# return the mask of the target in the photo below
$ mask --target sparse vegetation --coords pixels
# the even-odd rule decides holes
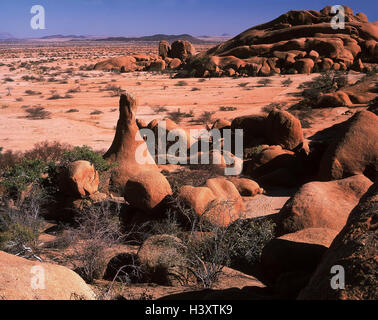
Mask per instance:
[[[221,106],[220,108],[219,106],[219,111],[234,111],[238,109],[235,107],[229,106],[231,107],[225,106]]]
[[[46,119],[50,118],[51,113],[43,108],[44,107],[31,107],[33,108],[28,108],[24,111],[27,113],[26,118],[33,120],[39,120]]]
[[[284,87],[288,87],[294,82],[289,78],[286,79],[281,82],[281,83]]]
[[[99,110],[95,110],[91,112],[90,115],[98,115],[103,114],[103,112]]]
[[[318,97],[321,93],[325,93],[334,92],[344,87],[348,84],[348,78],[346,72],[334,72],[326,71],[328,72],[323,72],[317,77],[310,81],[301,84],[298,88],[303,90],[301,94],[304,98],[308,100],[308,102],[313,103]]]
[[[257,82],[257,83],[262,86],[265,87],[273,82],[272,81],[272,80],[268,78],[264,78],[260,80]]]
[[[67,113],[75,113],[80,111],[77,109],[70,109],[65,112]]]
[[[189,84],[186,82],[187,81],[182,80],[178,81],[175,85],[176,86],[186,86]]]
[[[213,119],[213,116],[215,112],[207,111],[205,111],[199,116],[198,121],[199,122],[205,124],[211,123]]]

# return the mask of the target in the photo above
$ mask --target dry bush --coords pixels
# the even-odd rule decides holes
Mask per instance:
[[[281,83],[284,87],[288,87],[294,82],[289,78],[286,79],[281,82]]]
[[[6,206],[0,207],[0,250],[1,250],[27,258],[36,258],[40,260],[35,254],[38,250],[39,241],[38,240],[41,229],[43,225],[43,220],[41,217],[41,208],[44,202],[46,202],[46,197],[37,186],[33,186],[26,199],[22,199],[20,198],[16,201],[14,206],[4,207]]]
[[[182,80],[178,81],[175,85],[176,86],[186,86],[189,84],[186,82],[187,81]]]
[[[80,111],[77,109],[70,109],[65,112],[67,113],[75,113]]]
[[[27,90],[26,89],[25,94],[30,95],[39,95],[42,93],[40,92],[31,90]]]
[[[264,78],[260,80],[257,82],[257,83],[262,86],[265,87],[269,84],[271,84],[272,80],[268,78]]]
[[[244,88],[250,83],[246,82],[242,82],[244,83],[239,83],[238,86],[242,88]]]
[[[14,167],[17,163],[19,163],[23,156],[21,152],[14,152],[10,150],[4,151],[3,152],[1,147],[0,150],[0,170],[1,172],[5,172],[8,168]]]
[[[105,270],[106,264],[105,250],[121,242],[126,237],[121,232],[118,218],[120,209],[118,204],[107,202],[103,202],[100,204],[95,204],[85,205],[83,209],[79,211],[75,220],[77,227],[71,230],[80,241],[80,245],[74,247],[74,253],[68,257],[73,263],[77,271],[83,278],[87,282],[91,283],[96,279],[100,278],[103,271]]]
[[[91,112],[90,115],[98,115],[103,114],[103,112],[99,110],[95,110]]]
[[[285,103],[273,102],[263,107],[262,110],[263,112],[269,114],[273,109],[277,109],[282,110],[285,105],[287,104]]]
[[[221,106],[220,108],[219,106],[219,111],[233,111],[237,110],[237,107],[227,106]]]
[[[322,72],[322,73],[312,80],[303,83],[298,86],[298,89],[303,89],[301,95],[308,103],[310,105],[317,101],[320,94],[334,92],[344,87],[348,84],[348,76],[346,72],[338,71],[339,72],[331,71]]]
[[[216,112],[204,111],[199,117],[197,120],[200,123],[204,124],[208,124],[212,122],[213,120],[213,116],[215,113]]]
[[[65,143],[61,143],[57,141],[50,142],[48,141],[44,141],[39,143],[36,143],[32,149],[25,152],[23,157],[29,159],[40,159],[46,162],[52,161],[55,162],[59,162],[62,158],[65,153],[73,148],[71,145]]]
[[[25,110],[26,114],[27,113],[26,117],[27,119],[36,120],[49,119],[51,114],[48,110],[47,112],[43,107],[33,107]]]
[[[190,208],[177,197],[177,192],[171,199],[171,206],[167,213],[167,218],[157,222],[150,223],[149,235],[154,234],[169,234],[177,237],[181,239],[184,247],[184,258],[186,262],[186,266],[190,271],[205,288],[211,288],[218,280],[219,276],[225,266],[230,266],[238,268],[250,268],[259,262],[262,249],[273,237],[274,224],[267,222],[251,221],[251,219],[243,220],[238,220],[227,227],[223,227],[211,224],[207,218],[208,213],[216,206],[222,206],[223,210],[230,213],[233,203],[229,201],[225,201],[220,203],[211,203],[200,217]]]
[[[158,113],[164,113],[168,111],[169,110],[165,107],[163,106],[159,106],[155,108],[155,112]]]

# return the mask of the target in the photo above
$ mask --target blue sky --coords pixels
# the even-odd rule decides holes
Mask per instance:
[[[324,0],[307,1],[303,0],[242,0],[0,0],[0,33],[10,33],[17,37],[38,37],[55,34],[60,34],[126,36],[135,36],[150,35],[159,33],[172,34],[179,34],[186,33],[194,35],[221,35],[225,33],[235,35],[253,26],[273,19],[289,10],[313,9],[318,10],[329,4],[340,4]],[[343,0],[341,4],[350,6],[356,12],[364,12],[371,22],[378,20],[378,0]],[[31,7],[38,4],[44,6],[46,13],[46,30],[33,30],[30,26],[30,20],[33,16],[30,12]]]

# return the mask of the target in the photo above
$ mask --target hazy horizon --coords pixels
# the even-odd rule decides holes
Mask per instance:
[[[297,0],[291,0],[283,2],[278,0],[253,1],[249,0],[153,0],[66,0],[62,1],[52,0],[21,0],[17,1],[7,0],[2,0],[2,9],[0,15],[0,33],[8,33],[17,38],[37,38],[54,35],[113,36],[135,37],[159,34],[189,34],[195,36],[220,36],[224,34],[235,35],[253,26],[269,21],[290,10],[319,10],[328,5],[333,4],[328,1],[314,1],[310,3]],[[366,2],[354,0],[346,0],[342,3],[352,8],[355,13],[362,12],[366,14],[371,22],[378,20],[377,4],[373,2]],[[31,7],[37,4],[41,5],[45,8],[46,30],[33,30],[30,25],[30,21],[33,15],[30,11]]]

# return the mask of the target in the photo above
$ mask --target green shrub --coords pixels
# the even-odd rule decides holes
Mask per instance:
[[[48,172],[49,164],[44,161],[40,159],[36,159],[32,160],[28,159],[22,159],[21,162],[10,168],[3,173],[3,179],[0,183],[4,186],[8,194],[12,195],[16,195],[25,190],[30,184],[35,182],[39,183],[43,180],[42,175]]]
[[[84,160],[88,161],[94,165],[95,169],[101,173],[106,171],[115,166],[114,164],[110,164],[106,162],[103,158],[101,154],[93,151],[91,147],[85,145],[81,147],[76,146],[71,150],[64,152],[62,156],[61,165],[65,166],[72,162],[80,160]]]
[[[244,219],[242,220],[237,220],[227,228],[225,239],[225,242],[229,244],[233,244],[230,253],[230,265],[235,268],[245,271],[250,270],[253,265],[259,263],[262,250],[267,243],[274,238],[274,223],[267,220],[260,221],[255,219]]]
[[[4,209],[0,211],[0,249],[15,254],[24,252],[27,248],[29,252],[33,254],[33,251],[38,249],[38,240],[41,229],[43,225],[43,221],[40,215],[40,208],[45,198],[41,192],[36,189],[31,189],[29,198],[25,201],[17,206],[19,209],[10,208]]]

